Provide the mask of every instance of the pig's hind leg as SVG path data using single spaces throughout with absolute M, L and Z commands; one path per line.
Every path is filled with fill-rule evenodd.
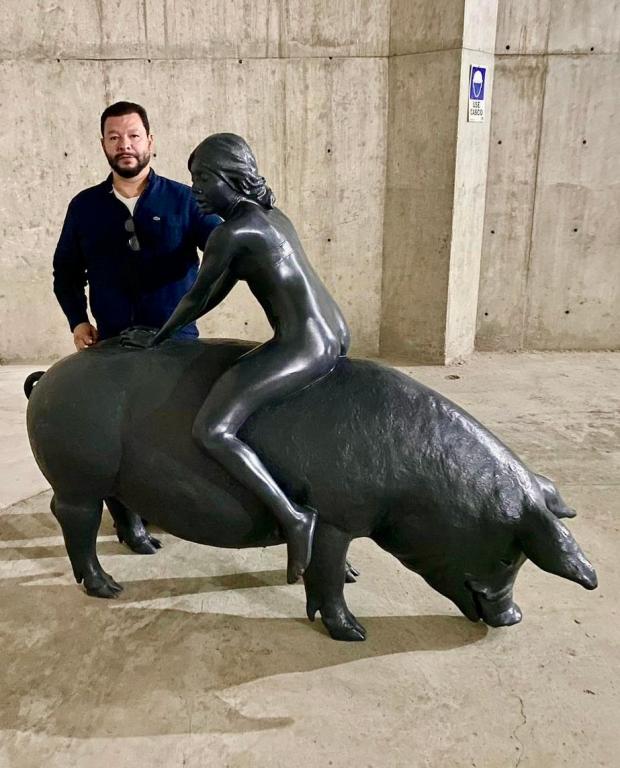
M 316 527 L 311 561 L 304 575 L 307 604 L 307 614 L 310 621 L 314 621 L 316 611 L 320 612 L 323 623 L 333 639 L 351 641 L 358 641 L 366 639 L 366 631 L 349 610 L 344 599 L 344 587 L 347 549 L 351 540 L 351 536 L 319 519 Z
M 147 530 L 142 519 L 114 497 L 106 497 L 105 502 L 112 517 L 119 542 L 124 543 L 134 552 L 138 554 L 154 554 L 161 546 L 160 540 L 151 535 Z
M 360 571 L 355 568 L 347 559 L 345 565 L 345 583 L 356 583 L 357 579 L 360 575 Z
M 61 527 L 67 551 L 77 583 L 83 583 L 88 595 L 107 598 L 115 597 L 123 589 L 111 576 L 104 571 L 98 560 L 96 552 L 96 539 L 102 515 L 102 500 L 67 500 L 55 495 L 51 503 L 51 510 Z

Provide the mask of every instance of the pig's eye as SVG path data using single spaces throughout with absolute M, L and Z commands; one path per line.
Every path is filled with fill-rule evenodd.
M 502 565 L 507 568 L 512 566 L 512 562 L 509 560 L 505 559 L 501 559 L 500 561 L 501 565 Z

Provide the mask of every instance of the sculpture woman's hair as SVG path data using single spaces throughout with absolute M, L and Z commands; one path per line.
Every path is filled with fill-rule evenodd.
M 198 159 L 202 170 L 208 170 L 221 178 L 230 187 L 241 196 L 248 198 L 258 203 L 265 208 L 270 209 L 275 206 L 275 196 L 263 177 L 258 172 L 256 160 L 252 151 L 244 139 L 237 135 L 230 133 L 220 133 L 211 135 L 197 146 L 191 154 L 188 161 L 188 167 L 191 173 L 191 167 L 194 160 Z

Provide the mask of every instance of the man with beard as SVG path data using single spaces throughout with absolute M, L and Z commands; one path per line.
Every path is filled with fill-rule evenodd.
M 70 203 L 53 261 L 55 294 L 66 316 L 78 351 L 99 341 L 117 335 L 125 328 L 135 325 L 161 327 L 194 282 L 198 267 L 197 247 L 203 249 L 210 233 L 220 221 L 219 217 L 202 215 L 188 186 L 157 175 L 150 166 L 153 141 L 146 112 L 139 104 L 118 101 L 101 114 L 101 144 L 112 171 L 104 182 L 80 192 Z M 179 331 L 175 338 L 190 338 L 199 335 L 193 322 Z M 89 285 L 89 303 L 94 325 L 88 317 L 85 285 Z
M 153 141 L 146 112 L 139 104 L 118 101 L 101 114 L 101 144 L 112 171 L 104 182 L 82 191 L 70 202 L 53 261 L 54 292 L 66 316 L 78 351 L 119 333 L 127 327 L 138 325 L 161 327 L 194 282 L 198 268 L 197 247 L 203 250 L 209 234 L 221 220 L 216 216 L 202 214 L 188 186 L 157 175 L 150 166 Z M 119 540 L 126 542 L 133 551 L 144 554 L 154 553 L 161 543 L 146 531 L 142 520 L 117 500 L 111 498 L 105 500 L 114 520 Z M 199 335 L 194 322 L 175 333 L 175 338 L 191 338 Z M 94 325 L 88 317 L 85 289 L 89 285 L 89 303 Z

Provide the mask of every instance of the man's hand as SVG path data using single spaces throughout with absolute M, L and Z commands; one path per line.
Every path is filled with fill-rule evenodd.
M 136 326 L 125 330 L 121 334 L 121 343 L 123 347 L 146 348 L 152 348 L 157 329 L 143 326 Z
M 78 351 L 85 349 L 95 344 L 98 340 L 98 336 L 99 336 L 97 328 L 88 322 L 83 322 L 74 327 L 73 333 L 74 343 Z

